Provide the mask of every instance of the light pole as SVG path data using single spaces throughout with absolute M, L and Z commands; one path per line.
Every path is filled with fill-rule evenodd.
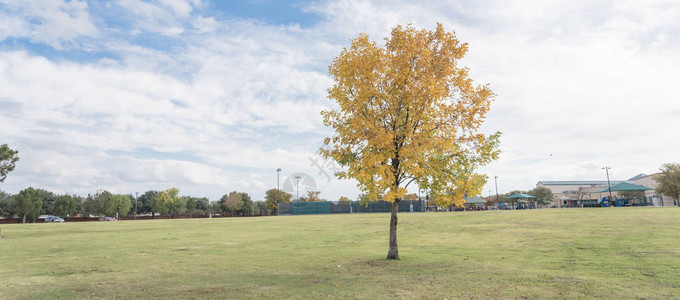
M 277 171 L 277 189 L 276 193 L 277 203 L 277 216 L 279 216 L 279 208 L 280 198 L 279 200 L 280 192 L 280 182 L 279 180 L 280 176 L 281 168 L 277 168 L 276 173 Z
M 610 196 L 609 201 L 610 199 L 610 206 L 613 207 L 613 203 L 614 203 L 612 195 L 611 188 L 610 180 L 608 170 L 611 169 L 610 167 L 606 166 L 601 168 L 606 170 L 608 186 L 608 191 Z
M 280 183 L 279 179 L 280 177 L 280 173 L 282 170 L 281 168 L 277 168 L 277 190 L 280 189 Z
M 139 192 L 136 192 L 135 203 L 135 221 L 137 217 L 137 210 L 138 196 Z
M 498 192 L 497 183 L 498 176 L 496 176 L 498 175 L 494 176 L 495 183 L 495 187 L 497 199 L 497 203 L 499 200 L 499 196 Z
M 296 180 L 297 189 L 296 196 L 298 202 L 299 200 L 299 181 L 301 177 L 300 176 L 296 176 L 295 178 Z

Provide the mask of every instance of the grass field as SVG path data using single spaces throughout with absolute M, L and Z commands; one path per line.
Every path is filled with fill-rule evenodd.
M 389 214 L 372 214 L 132 221 L 50 224 L 0 225 L 0 299 L 73 298 L 375 298 L 427 298 L 431 299 L 476 298 L 680 298 L 680 208 L 595 208 L 581 209 L 400 214 L 399 245 L 401 261 L 386 261 Z

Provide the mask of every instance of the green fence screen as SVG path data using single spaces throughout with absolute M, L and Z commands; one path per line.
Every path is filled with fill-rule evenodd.
M 331 214 L 331 202 L 325 201 L 319 202 L 297 202 L 291 203 L 291 215 L 299 215 L 320 214 Z
M 376 201 L 363 204 L 357 201 L 322 201 L 320 202 L 304 202 L 282 203 L 279 206 L 279 215 L 298 215 L 321 214 L 356 213 L 380 213 L 391 212 L 393 203 L 384 201 Z M 398 212 L 421 212 L 425 211 L 425 202 L 421 200 L 410 201 L 406 200 L 401 200 L 398 206 Z

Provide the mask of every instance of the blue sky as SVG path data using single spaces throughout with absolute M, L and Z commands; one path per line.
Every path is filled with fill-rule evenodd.
M 333 106 L 324 93 L 332 82 L 326 71 L 332 59 L 361 31 L 381 42 L 395 25 L 409 23 L 432 30 L 438 21 L 471 46 L 464 62 L 478 84 L 489 83 L 497 95 L 483 130 L 487 132 L 503 131 L 501 158 L 480 170 L 491 178 L 482 195 L 494 189 L 492 176 L 499 175 L 499 192 L 533 188 L 538 180 L 603 180 L 602 165 L 610 166 L 613 179 L 627 179 L 639 173 L 653 173 L 664 163 L 677 161 L 680 120 L 680 57 L 676 54 L 680 46 L 680 5 L 675 1 L 548 1 L 380 1 L 358 0 L 320 1 L 215 1 L 191 0 L 46 1 L 0 0 L 0 142 L 20 151 L 21 159 L 0 189 L 14 193 L 31 185 L 62 193 L 86 194 L 104 189 L 121 194 L 178 187 L 184 195 L 207 196 L 214 200 L 233 190 L 249 192 L 256 199 L 263 199 L 265 190 L 276 186 L 276 168 L 282 168 L 281 182 L 294 174 L 308 174 L 324 198 L 356 197 L 359 192 L 352 181 L 327 178 L 334 166 L 315 155 L 324 137 L 333 134 L 321 124 L 320 110 Z

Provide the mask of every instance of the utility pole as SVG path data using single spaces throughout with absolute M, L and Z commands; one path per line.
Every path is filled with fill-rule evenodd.
M 611 189 L 610 179 L 609 175 L 608 170 L 611 169 L 610 167 L 606 166 L 601 168 L 606 170 L 608 186 L 608 190 L 610 197 L 610 206 L 613 207 L 614 200 L 613 199 Z
M 297 201 L 301 200 L 299 198 L 299 181 L 301 178 L 300 176 L 296 176 L 295 178 L 296 180 L 297 190 L 296 195 Z
M 279 180 L 280 176 L 281 168 L 277 168 L 277 189 L 276 193 L 277 203 L 277 216 L 279 216 L 279 210 L 280 198 L 279 200 L 280 194 L 280 182 Z
M 135 203 L 135 221 L 137 218 L 137 210 L 138 196 L 139 192 L 136 192 Z
M 499 200 L 499 196 L 498 192 L 497 183 L 498 176 L 496 176 L 498 175 L 494 176 L 495 183 L 495 187 L 497 199 L 497 203 Z

